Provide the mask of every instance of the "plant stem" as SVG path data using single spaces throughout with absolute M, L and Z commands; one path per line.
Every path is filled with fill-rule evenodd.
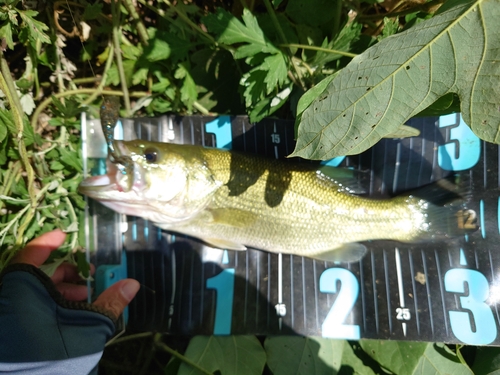
M 82 102 L 82 105 L 88 105 L 94 101 L 102 92 L 106 83 L 107 77 L 108 72 L 111 66 L 113 61 L 114 47 L 112 43 L 110 43 L 108 56 L 104 70 L 102 76 L 102 78 L 97 88 L 95 93 L 91 94 L 86 100 Z
M 121 16 L 120 7 L 120 0 L 111 0 L 111 4 L 113 19 L 113 40 L 115 52 L 116 62 L 117 68 L 119 73 L 124 100 L 125 108 L 125 117 L 130 117 L 131 111 L 131 107 L 129 94 L 123 64 L 121 53 L 120 42 L 120 38 L 121 34 L 120 29 L 120 20 Z
M 432 0 L 426 3 L 417 5 L 417 6 L 398 12 L 381 14 L 367 15 L 360 15 L 356 18 L 358 22 L 364 22 L 370 20 L 381 20 L 386 17 L 390 18 L 395 17 L 399 17 L 407 15 L 413 13 L 421 11 L 430 12 L 433 8 L 438 7 L 443 4 L 447 0 Z
M 169 0 L 163 0 L 163 2 L 173 9 L 182 20 L 191 27 L 197 31 L 214 45 L 218 45 L 214 38 L 199 27 L 199 26 L 189 19 L 189 17 L 181 11 L 175 6 L 171 4 Z M 142 3 L 142 1 L 140 0 L 139 1 Z
M 36 205 L 34 180 L 35 178 L 33 169 L 30 163 L 24 141 L 23 134 L 24 128 L 22 108 L 8 65 L 1 51 L 0 52 L 0 90 L 2 90 L 6 96 L 10 106 L 13 116 L 14 123 L 17 131 L 16 138 L 18 149 L 27 177 L 27 183 L 29 195 L 31 199 L 34 211 Z
M 159 348 L 178 358 L 187 364 L 198 370 L 200 372 L 206 375 L 213 375 L 213 373 L 211 373 L 199 366 L 183 355 L 172 349 L 162 342 L 161 341 L 161 334 L 156 334 L 154 338 L 155 345 Z
M 143 332 L 145 333 L 140 333 L 127 336 L 118 338 L 117 339 L 110 342 L 109 346 L 124 342 L 147 337 L 153 336 L 154 333 L 152 332 Z
M 329 53 L 336 54 L 340 54 L 340 55 L 353 58 L 357 56 L 357 55 L 352 53 L 343 51 L 325 48 L 321 47 L 313 46 L 298 44 L 291 43 L 291 44 L 284 45 L 280 45 L 280 47 L 282 46 L 293 47 L 302 49 L 306 49 L 319 51 Z
M 149 37 L 147 33 L 146 29 L 136 10 L 134 5 L 131 0 L 124 0 L 124 4 L 126 8 L 132 17 L 136 24 L 137 31 L 143 45 L 148 45 L 148 41 Z

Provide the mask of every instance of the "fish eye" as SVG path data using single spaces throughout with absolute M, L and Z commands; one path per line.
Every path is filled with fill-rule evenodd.
M 156 149 L 152 148 L 148 148 L 144 150 L 144 156 L 147 162 L 149 163 L 153 163 L 157 161 L 158 157 L 158 152 Z

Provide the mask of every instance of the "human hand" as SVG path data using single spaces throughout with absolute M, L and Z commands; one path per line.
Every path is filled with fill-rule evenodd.
M 11 264 L 18 263 L 30 264 L 38 268 L 47 260 L 51 252 L 60 247 L 64 242 L 66 234 L 60 230 L 54 230 L 38 237 L 28 243 L 25 248 L 18 253 L 11 262 Z M 104 291 L 96 300 L 93 305 L 105 310 L 117 319 L 139 290 L 140 285 L 135 279 L 125 279 L 116 283 Z M 69 301 L 84 301 L 87 297 L 87 287 L 76 283 L 82 280 L 78 274 L 77 267 L 68 263 L 62 263 L 56 270 L 51 278 L 59 292 Z M 94 268 L 91 264 L 91 274 L 94 274 Z

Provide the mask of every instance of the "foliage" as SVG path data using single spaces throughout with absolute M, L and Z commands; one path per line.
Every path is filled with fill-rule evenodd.
M 177 1 L 128 0 L 105 2 L 89 0 L 57 1 L 29 1 L 9 0 L 0 3 L 0 269 L 30 239 L 56 227 L 69 233 L 66 244 L 45 269 L 49 272 L 65 259 L 82 265 L 82 256 L 71 252 L 82 248 L 80 220 L 84 212 L 85 202 L 76 190 L 83 176 L 79 115 L 83 111 L 95 116 L 103 95 L 123 96 L 122 116 L 143 115 L 209 113 L 249 114 L 252 122 L 267 116 L 298 119 L 299 127 L 299 151 L 307 157 L 326 157 L 346 151 L 330 147 L 330 153 L 316 154 L 307 143 L 321 130 L 311 128 L 311 112 L 327 91 L 330 105 L 338 83 L 351 73 L 358 77 L 352 67 L 385 51 L 377 63 L 398 55 L 400 65 L 389 71 L 374 63 L 369 92 L 358 95 L 366 103 L 391 106 L 379 100 L 378 93 L 385 91 L 385 82 L 401 77 L 410 77 L 420 64 L 439 61 L 421 54 L 408 50 L 403 55 L 396 45 L 431 23 L 441 21 L 441 33 L 421 40 L 423 52 L 447 51 L 442 34 L 456 35 L 466 25 L 478 26 L 475 20 L 488 7 L 488 20 L 496 14 L 496 0 L 468 2 L 451 0 L 444 6 L 449 10 L 433 17 L 443 0 L 402 2 L 366 0 L 348 0 Z M 192 363 L 203 368 L 205 372 L 234 373 L 238 368 L 253 369 L 251 373 L 323 373 L 426 373 L 428 365 L 437 373 L 452 372 L 469 373 L 466 363 L 485 373 L 494 369 L 481 363 L 483 359 L 496 363 L 498 350 L 477 350 L 461 349 L 472 355 L 462 356 L 458 349 L 436 344 L 382 343 L 333 341 L 319 338 L 268 338 L 262 343 L 254 337 L 200 338 L 193 338 L 183 355 L 166 347 L 159 337 L 148 343 L 153 352 L 167 350 L 173 357 L 172 361 L 161 366 L 161 373 L 192 373 Z M 390 124 L 376 123 L 379 136 L 394 134 L 405 119 L 432 104 L 425 113 L 440 114 L 469 104 L 471 124 L 476 131 L 483 124 L 474 122 L 477 113 L 488 109 L 476 107 L 476 91 L 471 91 L 470 79 L 454 84 L 438 85 L 433 81 L 415 90 L 415 95 L 428 89 L 430 95 L 416 98 L 422 103 L 402 111 L 385 112 L 384 120 L 398 119 Z M 484 30 L 491 32 L 486 42 L 473 40 L 470 46 L 493 55 L 497 35 L 487 23 Z M 377 136 L 360 131 L 358 143 L 346 143 L 341 147 L 358 151 L 377 140 Z M 153 357 L 150 353 L 138 369 L 144 374 Z M 467 52 L 477 62 L 470 75 L 481 71 L 476 64 L 483 55 Z M 120 352 L 107 373 L 124 361 Z M 486 127 L 482 134 L 487 139 L 497 128 Z M 229 351 L 235 355 L 233 363 L 223 356 Z M 349 107 L 347 95 L 341 95 L 342 105 Z M 456 74 L 462 74 L 464 67 L 457 63 Z M 455 23 L 452 16 L 460 12 L 461 16 Z M 485 62 L 480 69 L 494 69 Z M 379 112 L 370 107 L 373 117 Z M 355 81 L 352 90 L 360 87 Z
M 298 141 L 293 155 L 314 159 L 329 159 L 337 156 L 356 154 L 366 150 L 385 136 L 393 133 L 407 120 L 431 105 L 445 94 L 454 93 L 459 97 L 462 116 L 478 137 L 489 142 L 499 143 L 498 126 L 500 115 L 495 101 L 489 99 L 498 97 L 500 93 L 496 62 L 500 59 L 500 35 L 495 27 L 491 26 L 500 15 L 500 2 L 493 0 L 458 0 L 447 2 L 434 17 L 390 38 L 386 38 L 351 61 L 302 115 L 298 131 Z

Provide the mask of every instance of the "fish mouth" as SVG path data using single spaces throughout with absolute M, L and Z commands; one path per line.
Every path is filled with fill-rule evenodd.
M 113 200 L 117 198 L 117 196 L 127 193 L 130 189 L 127 188 L 127 183 L 123 181 L 125 177 L 122 172 L 123 168 L 121 165 L 113 163 L 108 159 L 106 162 L 107 174 L 103 175 L 93 176 L 85 178 L 80 184 L 78 188 L 79 192 L 92 198 L 99 199 Z

